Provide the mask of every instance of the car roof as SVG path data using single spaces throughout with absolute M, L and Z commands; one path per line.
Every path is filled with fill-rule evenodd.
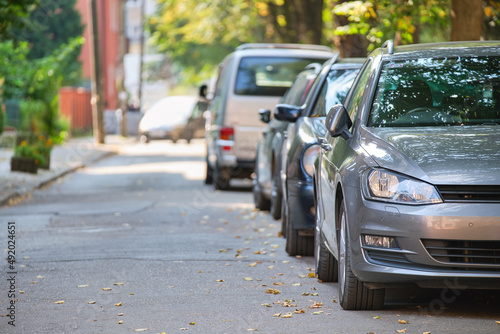
M 303 44 L 281 43 L 247 43 L 243 44 L 236 48 L 236 50 L 262 49 L 294 49 L 313 50 L 320 51 L 333 52 L 333 50 L 329 47 L 321 45 L 307 44 Z
M 425 57 L 440 58 L 450 57 L 473 56 L 500 55 L 500 41 L 475 41 L 453 42 L 428 43 L 405 45 L 392 47 L 391 42 L 387 41 L 379 50 L 383 50 L 383 59 L 389 58 L 392 60 L 401 60 Z M 393 53 L 391 53 L 391 48 L 393 49 Z
M 286 57 L 309 58 L 330 59 L 335 53 L 331 48 L 319 45 L 299 44 L 282 44 L 260 43 L 254 43 L 252 44 L 244 44 L 237 48 L 235 51 L 228 55 L 228 57 L 242 57 L 246 56 L 265 57 L 267 56 L 272 57 Z

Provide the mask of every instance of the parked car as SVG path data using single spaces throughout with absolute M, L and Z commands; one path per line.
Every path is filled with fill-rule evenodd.
M 207 167 L 205 183 L 209 184 L 214 183 L 216 189 L 228 189 L 232 178 L 249 178 L 254 170 L 257 141 L 264 127 L 255 116 L 260 109 L 272 109 L 290 86 L 297 75 L 309 63 L 327 60 L 333 56 L 331 49 L 327 47 L 315 45 L 291 44 L 244 44 L 238 48 L 224 59 L 220 65 L 214 95 L 209 104 L 206 135 L 207 149 Z
M 335 106 L 330 110 L 326 120 L 327 134 L 316 166 L 315 187 L 317 219 L 316 228 L 316 272 L 320 279 L 338 280 L 340 305 L 345 309 L 375 309 L 383 306 L 385 289 L 405 284 L 416 284 L 423 288 L 469 289 L 500 288 L 500 79 L 500 42 L 465 42 L 410 45 L 396 48 L 389 42 L 369 56 L 344 103 Z
M 257 148 L 255 168 L 255 175 L 253 181 L 253 192 L 255 207 L 262 210 L 269 210 L 274 219 L 281 219 L 282 193 L 282 188 L 280 174 L 282 164 L 281 157 L 281 153 L 284 137 L 284 133 L 289 123 L 288 121 L 279 120 L 274 117 L 271 120 L 271 111 L 268 109 L 262 109 L 259 113 L 260 120 L 268 124 L 257 144 Z M 305 70 L 299 73 L 293 84 L 280 101 L 280 105 L 287 105 L 299 109 L 304 105 L 309 90 L 321 67 L 320 63 L 314 63 L 307 66 Z
M 203 113 L 207 108 L 207 102 L 200 100 L 196 97 L 192 96 L 170 96 L 162 99 L 155 103 L 143 116 L 139 124 L 139 134 L 141 142 L 146 143 L 153 139 L 171 139 L 174 143 L 181 139 L 185 139 L 188 143 L 194 138 L 204 138 L 205 124 Z
M 284 143 L 282 149 L 282 165 L 280 169 L 280 175 L 282 179 L 283 195 L 281 220 L 282 218 L 282 233 L 286 238 L 286 250 L 289 255 L 314 255 L 314 244 L 315 210 L 313 192 L 313 164 L 319 150 L 318 137 L 324 137 L 326 130 L 324 124 L 327 111 L 334 105 L 343 101 L 350 87 L 364 60 L 360 58 L 350 59 L 340 59 L 337 54 L 328 61 L 324 65 L 309 91 L 305 104 L 301 107 L 286 105 L 279 105 L 275 110 L 276 119 L 288 122 Z

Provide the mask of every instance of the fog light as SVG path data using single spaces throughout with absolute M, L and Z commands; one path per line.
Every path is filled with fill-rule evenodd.
M 395 239 L 396 238 L 390 237 L 379 236 L 369 235 L 364 235 L 364 244 L 367 246 L 386 248 L 399 248 L 399 247 Z

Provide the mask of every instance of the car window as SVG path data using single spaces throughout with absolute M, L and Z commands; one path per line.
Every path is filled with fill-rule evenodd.
M 298 75 L 293 84 L 287 91 L 283 97 L 280 103 L 299 106 L 303 105 L 308 92 L 316 76 L 315 72 L 313 70 L 309 71 L 305 71 Z
M 356 80 L 353 90 L 350 95 L 349 101 L 347 101 L 345 105 L 349 115 L 352 120 L 356 119 L 367 84 L 371 73 L 372 67 L 372 61 L 370 60 L 366 62 Z
M 333 70 L 329 73 L 318 97 L 316 101 L 310 117 L 321 117 L 326 115 L 333 105 L 343 103 L 344 100 L 359 70 L 360 69 L 336 69 L 338 70 Z
M 437 59 L 427 58 L 385 62 L 383 66 L 369 119 L 368 126 L 378 127 L 405 126 L 453 126 L 484 124 L 500 124 L 500 57 L 475 57 L 466 57 Z
M 279 57 L 243 57 L 239 64 L 234 92 L 238 95 L 257 96 L 283 96 L 287 90 L 291 87 L 293 82 L 298 74 L 310 63 L 317 61 L 317 59 L 303 58 Z

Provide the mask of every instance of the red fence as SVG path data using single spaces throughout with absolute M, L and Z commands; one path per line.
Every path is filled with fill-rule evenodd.
M 59 92 L 59 97 L 60 111 L 62 116 L 70 119 L 70 127 L 71 131 L 86 131 L 92 129 L 92 117 L 91 96 L 91 92 L 82 88 L 63 87 Z

